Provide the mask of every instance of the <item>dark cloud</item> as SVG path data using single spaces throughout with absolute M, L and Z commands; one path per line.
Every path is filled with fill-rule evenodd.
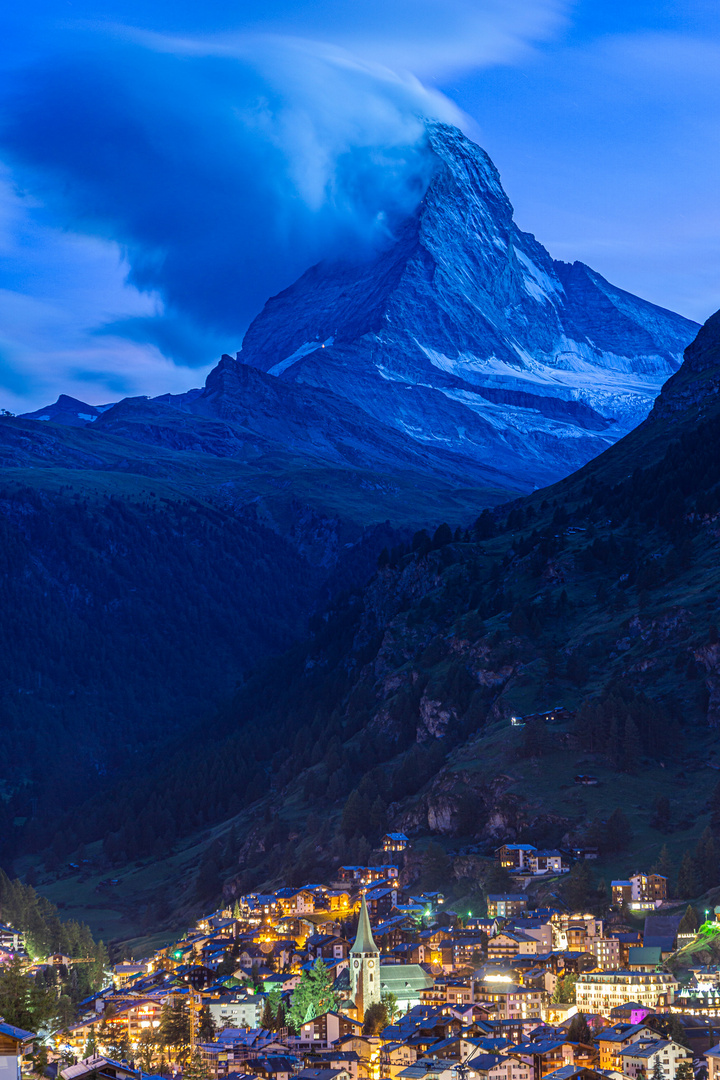
M 113 39 L 29 67 L 13 93 L 2 130 L 2 144 L 17 174 L 65 227 L 118 242 L 128 260 L 130 284 L 163 298 L 165 316 L 109 324 L 100 330 L 150 342 L 181 363 L 207 362 L 207 353 L 195 350 L 223 336 L 230 348 L 265 301 L 318 259 L 340 255 L 360 258 L 391 239 L 395 225 L 418 204 L 433 166 L 425 147 L 421 114 L 456 116 L 451 105 L 413 80 L 362 64 L 337 49 L 275 38 L 235 38 L 231 46 L 153 37 L 141 40 Z
M 196 323 L 189 319 L 160 314 L 147 316 L 136 316 L 117 319 L 98 327 L 94 332 L 97 336 L 116 337 L 142 344 L 154 345 L 163 356 L 189 367 L 199 367 L 205 365 L 207 356 L 213 356 L 222 351 L 223 343 L 217 336 L 205 333 Z

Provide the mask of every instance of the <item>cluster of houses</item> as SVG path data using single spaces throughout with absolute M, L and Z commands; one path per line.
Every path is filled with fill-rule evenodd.
M 189 1009 L 193 1053 L 211 1080 L 545 1080 L 692 1080 L 700 1063 L 707 1066 L 709 1080 L 720 1079 L 720 970 L 696 967 L 682 986 L 664 963 L 678 947 L 680 917 L 659 911 L 663 878 L 640 874 L 612 885 L 616 907 L 606 919 L 581 912 L 532 907 L 527 893 L 489 896 L 487 917 L 463 917 L 449 910 L 442 893 L 412 893 L 403 887 L 397 865 L 363 866 L 341 866 L 334 882 L 244 895 L 233 906 L 202 919 L 180 939 L 141 962 L 116 964 L 108 987 L 83 1003 L 77 1022 L 52 1038 L 61 1080 L 145 1080 L 136 1055 L 144 1033 L 158 1030 L 164 1005 L 184 1002 Z M 320 961 L 334 992 L 333 1009 L 309 1009 L 297 1031 L 268 1021 L 268 1001 L 288 1009 L 303 975 Z M 497 850 L 497 863 L 522 874 L 562 870 L 559 853 L 510 843 Z M 29 1032 L 2 1033 L 10 1026 L 0 1023 L 0 1080 L 17 1080 L 3 1064 L 2 1039 L 16 1042 L 6 1061 L 19 1060 L 32 1038 Z M 625 925 L 624 905 L 634 898 L 649 905 L 642 933 Z M 385 837 L 389 856 L 408 842 L 401 833 Z M 111 1050 L 124 1045 L 128 1060 L 116 1061 Z

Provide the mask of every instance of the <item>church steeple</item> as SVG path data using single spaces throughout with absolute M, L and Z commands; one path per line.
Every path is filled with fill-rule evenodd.
M 352 955 L 379 952 L 373 938 L 366 901 L 364 892 L 361 899 L 361 906 L 356 939 L 350 951 Z
M 363 1020 L 366 1009 L 372 1004 L 381 1002 L 380 966 L 379 962 L 380 954 L 373 937 L 364 893 L 361 899 L 361 906 L 356 939 L 350 951 L 350 979 L 351 995 L 355 1002 L 359 1019 Z

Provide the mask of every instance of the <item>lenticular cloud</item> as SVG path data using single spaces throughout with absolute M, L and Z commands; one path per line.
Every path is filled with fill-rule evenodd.
M 308 266 L 325 257 L 361 257 L 391 240 L 397 221 L 411 213 L 424 193 L 433 166 L 424 140 L 424 115 L 458 122 L 458 112 L 443 96 L 426 91 L 418 81 L 357 60 L 342 50 L 301 40 L 259 35 L 212 41 L 126 33 L 104 45 L 46 61 L 29 71 L 12 99 L 1 138 L 17 177 L 41 198 L 61 225 L 119 242 L 128 260 L 130 283 L 163 299 L 163 318 L 238 337 L 268 296 L 291 283 Z M 180 362 L 189 362 L 177 333 L 164 335 Z M 132 337 L 154 334 L 147 319 L 125 332 Z

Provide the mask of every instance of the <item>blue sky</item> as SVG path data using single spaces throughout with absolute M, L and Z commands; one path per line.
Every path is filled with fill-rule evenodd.
M 291 283 L 312 261 L 342 251 L 371 249 L 391 237 L 394 223 L 412 208 L 427 176 L 419 115 L 433 115 L 460 124 L 496 161 L 521 227 L 534 232 L 555 258 L 586 261 L 619 286 L 701 321 L 720 305 L 720 150 L 720 34 L 715 1 L 609 3 L 593 0 L 365 0 L 243 3 L 140 0 L 30 2 L 0 18 L 0 408 L 31 409 L 66 391 L 97 404 L 128 394 L 176 392 L 200 383 L 220 352 L 238 350 L 245 327 L 267 297 Z

